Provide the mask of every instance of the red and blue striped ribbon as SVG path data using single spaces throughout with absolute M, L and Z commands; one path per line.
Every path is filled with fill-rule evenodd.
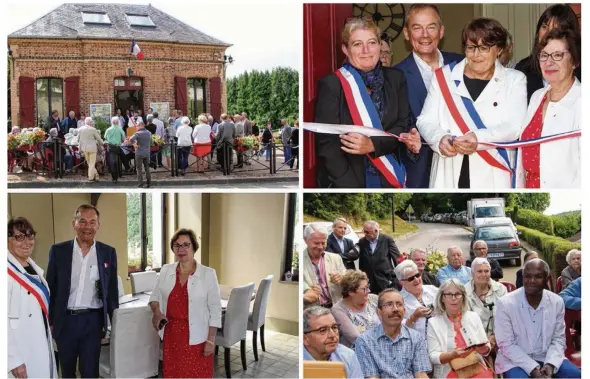
M 48 316 L 48 310 L 50 298 L 49 291 L 45 285 L 38 279 L 31 275 L 27 273 L 21 272 L 12 262 L 8 261 L 8 275 L 11 277 L 34 296 L 38 301 L 43 312 L 46 317 Z
M 341 83 L 350 113 L 354 124 L 360 126 L 371 127 L 383 131 L 382 125 L 376 109 L 368 93 L 360 75 L 351 65 L 346 64 L 335 72 Z M 397 188 L 405 188 L 406 180 L 406 171 L 404 166 L 396 160 L 394 156 L 390 154 L 374 158 L 367 154 L 367 157 L 375 167 L 391 185 Z

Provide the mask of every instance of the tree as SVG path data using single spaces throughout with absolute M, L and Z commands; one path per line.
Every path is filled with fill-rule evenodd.
M 515 193 L 514 196 L 515 206 L 516 204 L 519 208 L 530 209 L 535 210 L 539 212 L 543 212 L 550 204 L 550 193 Z
M 277 128 L 281 119 L 286 119 L 291 123 L 298 118 L 299 97 L 298 92 L 298 72 L 290 68 L 279 67 L 269 71 L 259 71 L 255 70 L 243 73 L 226 81 L 227 89 L 228 114 L 247 112 L 250 120 L 257 122 L 260 128 L 269 120 Z

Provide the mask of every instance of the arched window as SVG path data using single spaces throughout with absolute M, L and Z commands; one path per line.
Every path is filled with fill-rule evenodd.
M 202 78 L 187 78 L 187 100 L 188 104 L 187 108 L 188 112 L 187 111 L 189 118 L 196 118 L 200 114 L 206 112 L 206 79 Z
M 36 95 L 37 125 L 44 127 L 47 119 L 51 114 L 53 110 L 58 110 L 60 118 L 64 118 L 63 80 L 60 78 L 38 78 L 36 81 Z

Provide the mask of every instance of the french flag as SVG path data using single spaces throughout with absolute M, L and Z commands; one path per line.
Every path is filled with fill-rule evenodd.
M 132 42 L 131 50 L 131 54 L 132 54 L 138 58 L 136 59 L 142 60 L 144 59 L 144 55 L 139 46 L 136 43 L 134 39 Z

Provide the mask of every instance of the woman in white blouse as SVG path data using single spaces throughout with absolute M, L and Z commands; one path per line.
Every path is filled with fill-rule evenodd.
M 537 46 L 533 57 L 539 61 L 543 79 L 549 85 L 533 93 L 521 134 L 521 140 L 525 140 L 581 130 L 581 83 L 575 76 L 575 70 L 580 64 L 580 38 L 573 31 L 554 29 L 546 34 Z M 579 136 L 518 149 L 517 179 L 519 187 L 534 188 L 581 188 L 581 142 Z
M 521 72 L 502 66 L 498 59 L 507 45 L 508 33 L 497 20 L 486 18 L 473 19 L 463 30 L 461 39 L 466 59 L 453 66 L 448 64 L 438 71 L 432 81 L 422 112 L 417 120 L 417 127 L 421 135 L 434 151 L 431 170 L 430 188 L 512 188 L 512 175 L 507 160 L 511 159 L 511 152 L 505 154 L 494 148 L 487 147 L 479 142 L 511 142 L 517 139 L 526 111 L 527 104 L 526 77 Z M 451 108 L 445 100 L 444 92 L 449 93 Z M 477 117 L 470 114 L 468 106 L 475 110 Z M 481 119 L 481 126 L 475 121 Z M 454 107 L 458 112 L 450 111 Z
M 475 312 L 469 311 L 465 287 L 456 279 L 450 279 L 441 284 L 436 298 L 435 309 L 438 315 L 430 319 L 427 331 L 428 350 L 433 369 L 434 378 L 456 378 L 457 374 L 451 367 L 451 362 L 459 358 L 473 358 L 481 367 L 481 371 L 478 375 L 470 377 L 492 378 L 493 373 L 485 368 L 482 356 L 487 356 L 492 350 L 479 317 Z
M 494 349 L 496 344 L 494 334 L 494 318 L 496 311 L 495 305 L 500 298 L 507 294 L 507 290 L 504 285 L 491 279 L 491 266 L 488 259 L 479 257 L 473 260 L 471 264 L 472 280 L 466 284 L 466 288 L 467 298 L 470 309 L 478 314 L 493 349 Z
M 403 288 L 400 293 L 404 299 L 404 305 L 405 309 L 404 320 L 405 325 L 420 332 L 425 340 L 427 336 L 426 332 L 429 318 L 434 316 L 434 305 L 438 291 L 438 288 L 432 285 L 424 285 L 422 282 L 422 277 L 415 262 L 411 260 L 407 259 L 396 266 L 395 273 Z
M 155 287 L 150 298 L 149 304 L 153 313 L 152 323 L 163 339 L 163 375 L 167 378 L 211 378 L 213 374 L 213 354 L 217 329 L 221 327 L 221 302 L 219 285 L 214 269 L 198 264 L 193 255 L 199 246 L 194 232 L 189 229 L 179 229 L 173 236 L 170 243 L 178 262 L 171 264 L 167 264 L 162 267 Z
M 48 320 L 47 307 L 49 303 L 49 291 L 48 286 L 43 276 L 43 271 L 31 258 L 35 242 L 36 234 L 31 224 L 27 219 L 19 217 L 8 221 L 8 264 L 7 297 L 8 330 L 7 339 L 7 377 L 24 378 L 58 378 L 52 344 L 52 335 Z
M 188 167 L 188 158 L 190 154 L 192 147 L 193 142 L 192 137 L 193 130 L 190 125 L 190 118 L 186 117 L 182 117 L 180 125 L 176 132 L 178 151 L 178 161 L 179 171 L 180 175 L 185 176 L 185 171 Z
M 195 127 L 192 133 L 193 142 L 196 144 L 195 149 L 195 155 L 200 158 L 197 161 L 197 172 L 203 173 L 206 167 L 207 163 L 205 159 L 208 157 L 211 150 L 211 133 L 212 129 L 208 122 L 208 118 L 206 114 L 201 114 L 198 118 L 199 124 L 195 126 Z

